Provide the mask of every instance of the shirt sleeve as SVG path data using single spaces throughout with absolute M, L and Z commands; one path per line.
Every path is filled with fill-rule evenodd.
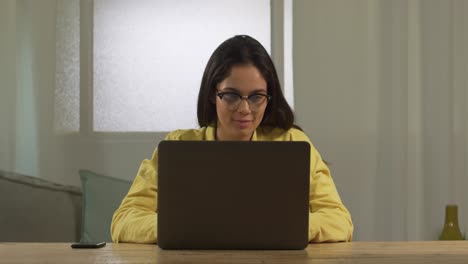
M 158 155 L 156 149 L 151 160 L 144 159 L 141 164 L 135 179 L 127 195 L 123 200 L 120 206 L 114 213 L 111 226 L 111 234 L 113 242 L 156 243 L 157 241 L 157 163 Z
M 352 241 L 353 225 L 350 213 L 343 204 L 337 191 L 329 170 L 325 163 L 320 158 L 315 161 L 319 163 L 316 167 L 314 171 L 311 171 L 310 193 L 309 206 L 310 206 L 309 221 L 309 242 L 327 242 Z
M 309 143 L 311 147 L 310 166 L 310 182 L 309 205 L 309 242 L 328 242 L 351 241 L 354 227 L 352 221 L 350 213 L 343 204 L 338 193 L 328 167 L 322 159 L 320 155 L 308 137 L 302 132 L 296 134 L 293 140 L 301 141 L 305 141 Z
M 158 152 L 156 148 L 151 160 L 146 159 L 142 161 L 134 181 L 128 193 L 117 210 L 114 213 L 111 225 L 111 235 L 113 242 L 153 243 L 157 243 L 157 213 L 158 209 L 157 200 L 158 191 L 157 182 L 158 160 Z M 167 135 L 164 140 L 180 140 L 183 130 L 175 130 Z M 189 137 L 195 137 L 198 135 L 189 135 Z

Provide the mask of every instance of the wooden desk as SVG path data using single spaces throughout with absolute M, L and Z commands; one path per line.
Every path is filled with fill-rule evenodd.
M 468 241 L 446 242 L 433 241 L 435 242 L 356 242 L 346 243 L 312 244 L 305 250 L 301 251 L 165 251 L 154 245 L 126 244 L 108 244 L 105 248 L 95 249 L 72 249 L 68 243 L 0 243 L 0 263 L 82 263 L 204 263 L 254 263 L 258 264 L 263 263 L 445 263 L 468 263 Z

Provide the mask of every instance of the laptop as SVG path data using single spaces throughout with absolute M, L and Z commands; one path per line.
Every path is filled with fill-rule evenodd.
M 228 249 L 283 250 L 304 249 L 308 243 L 309 189 L 310 165 L 310 145 L 306 142 L 282 142 L 262 141 L 252 142 L 230 141 L 162 141 L 158 147 L 158 223 L 157 230 L 159 247 L 163 249 Z

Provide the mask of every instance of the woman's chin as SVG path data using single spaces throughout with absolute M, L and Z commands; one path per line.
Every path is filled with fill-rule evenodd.
M 239 139 L 237 140 L 250 140 L 251 137 L 254 131 L 250 128 L 245 128 L 243 129 L 236 129 L 236 133 L 237 132 L 235 137 Z

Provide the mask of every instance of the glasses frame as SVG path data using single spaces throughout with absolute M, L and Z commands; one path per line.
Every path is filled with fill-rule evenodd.
M 240 100 L 235 107 L 231 106 L 232 107 L 231 111 L 233 111 L 237 110 L 240 106 L 242 102 L 242 100 L 246 100 L 251 110 L 253 111 L 257 109 L 257 106 L 248 99 L 252 98 L 254 96 L 263 96 L 267 99 L 261 103 L 267 102 L 267 105 L 270 100 L 271 100 L 272 96 L 267 94 L 259 93 L 255 93 L 248 95 L 244 96 L 236 92 L 231 91 L 223 92 L 218 92 L 217 90 L 216 95 L 218 97 L 229 106 L 229 105 L 230 104 L 225 101 L 223 101 L 223 97 L 227 94 L 235 95 L 239 97 Z

